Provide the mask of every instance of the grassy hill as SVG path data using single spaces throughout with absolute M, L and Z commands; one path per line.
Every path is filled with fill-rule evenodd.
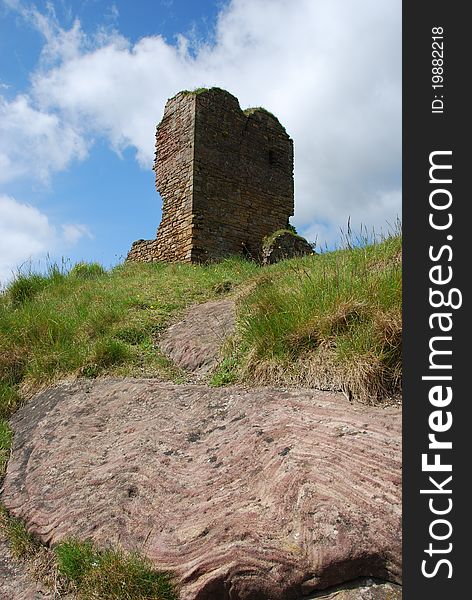
M 224 359 L 210 381 L 214 386 L 232 383 L 257 384 L 304 385 L 345 391 L 348 395 L 365 402 L 377 402 L 401 390 L 401 236 L 392 236 L 380 243 L 290 260 L 266 268 L 236 257 L 212 265 L 186 265 L 134 263 L 121 265 L 106 273 L 98 264 L 79 264 L 66 273 L 54 265 L 45 275 L 30 274 L 18 276 L 0 296 L 0 443 L 5 460 L 10 436 L 6 419 L 16 408 L 21 399 L 64 377 L 95 377 L 110 374 L 121 376 L 148 376 L 184 381 L 185 377 L 156 348 L 155 337 L 185 306 L 232 293 L 237 299 L 237 333 L 226 346 Z

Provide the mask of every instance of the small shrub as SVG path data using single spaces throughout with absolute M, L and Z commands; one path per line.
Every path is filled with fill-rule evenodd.
M 25 274 L 19 274 L 7 288 L 6 292 L 11 301 L 14 306 L 20 306 L 27 302 L 32 300 L 39 292 L 45 288 L 48 283 L 48 278 L 42 275 L 34 274 L 23 275 Z
M 129 355 L 129 351 L 126 345 L 122 342 L 118 340 L 110 338 L 99 339 L 94 348 L 93 362 L 99 367 L 104 368 L 120 364 L 126 360 Z
M 230 356 L 224 358 L 218 366 L 211 378 L 210 383 L 211 387 L 220 387 L 232 384 L 237 380 L 237 369 L 238 361 L 235 356 Z
M 9 425 L 7 421 L 1 418 L 0 419 L 0 477 L 4 474 L 7 462 L 9 458 L 11 445 L 12 441 L 12 432 Z
M 8 418 L 15 410 L 19 404 L 20 400 L 20 397 L 16 389 L 11 385 L 9 383 L 0 381 L 0 418 Z
M 70 271 L 69 276 L 74 278 L 83 279 L 87 279 L 99 277 L 107 273 L 103 266 L 98 263 L 93 262 L 95 263 L 78 262 Z

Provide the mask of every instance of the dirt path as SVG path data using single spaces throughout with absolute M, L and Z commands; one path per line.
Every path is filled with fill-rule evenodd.
M 197 380 L 202 379 L 218 362 L 221 347 L 226 338 L 233 332 L 235 324 L 235 302 L 230 299 L 224 299 L 190 307 L 185 314 L 183 319 L 168 328 L 160 338 L 159 342 L 160 350 L 179 367 L 193 374 Z

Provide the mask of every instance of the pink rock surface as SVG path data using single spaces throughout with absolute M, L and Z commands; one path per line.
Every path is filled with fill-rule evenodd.
M 14 447 L 4 484 L 2 500 L 14 515 L 24 518 L 31 529 L 46 542 L 54 543 L 68 537 L 90 538 L 100 544 L 117 544 L 143 552 L 159 567 L 175 571 L 181 585 L 181 599 L 295 599 L 360 576 L 370 576 L 399 582 L 401 570 L 401 412 L 397 407 L 379 408 L 349 404 L 342 395 L 306 390 L 213 388 L 197 385 L 183 386 L 131 379 L 84 381 L 62 385 L 39 394 L 13 418 Z
M 225 299 L 212 301 L 190 307 L 185 314 L 183 319 L 169 327 L 162 335 L 159 341 L 159 346 L 162 352 L 172 360 L 178 367 L 202 376 L 212 369 L 217 363 L 220 356 L 220 349 L 226 337 L 233 332 L 235 321 L 235 304 L 233 300 Z

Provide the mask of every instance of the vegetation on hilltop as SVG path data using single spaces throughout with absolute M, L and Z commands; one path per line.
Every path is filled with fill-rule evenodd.
M 207 91 L 211 88 L 202 87 L 198 87 L 191 90 L 182 90 L 180 93 L 186 96 L 191 95 L 198 95 L 203 93 Z
M 41 387 L 69 375 L 95 376 L 105 374 L 140 376 L 153 376 L 170 379 L 178 375 L 174 369 L 155 347 L 155 337 L 165 327 L 172 315 L 193 303 L 202 302 L 218 295 L 225 282 L 231 281 L 234 287 L 255 274 L 259 268 L 253 263 L 238 259 L 229 259 L 220 263 L 206 266 L 148 263 L 126 263 L 107 273 L 97 265 L 76 265 L 68 274 L 53 266 L 46 275 L 19 275 L 0 297 L 0 376 L 3 412 L 10 412 L 10 407 L 16 403 L 18 390 L 25 394 L 37 391 Z
M 262 385 L 296 385 L 344 391 L 349 397 L 369 403 L 376 403 L 401 392 L 401 350 L 402 332 L 401 309 L 401 236 L 394 236 L 376 244 L 284 261 L 264 269 L 254 279 L 249 292 L 239 301 L 237 333 L 226 347 L 225 357 L 213 379 L 214 383 L 227 382 L 241 382 Z
M 271 246 L 278 238 L 287 233 L 296 238 L 306 241 L 303 237 L 298 234 L 294 226 L 290 224 L 286 228 L 277 230 L 271 234 L 263 238 L 262 246 L 266 248 Z
M 262 113 L 271 117 L 277 120 L 278 121 L 277 117 L 274 114 L 263 107 L 250 107 L 245 109 L 244 108 L 243 112 L 246 116 L 250 116 L 256 113 Z

